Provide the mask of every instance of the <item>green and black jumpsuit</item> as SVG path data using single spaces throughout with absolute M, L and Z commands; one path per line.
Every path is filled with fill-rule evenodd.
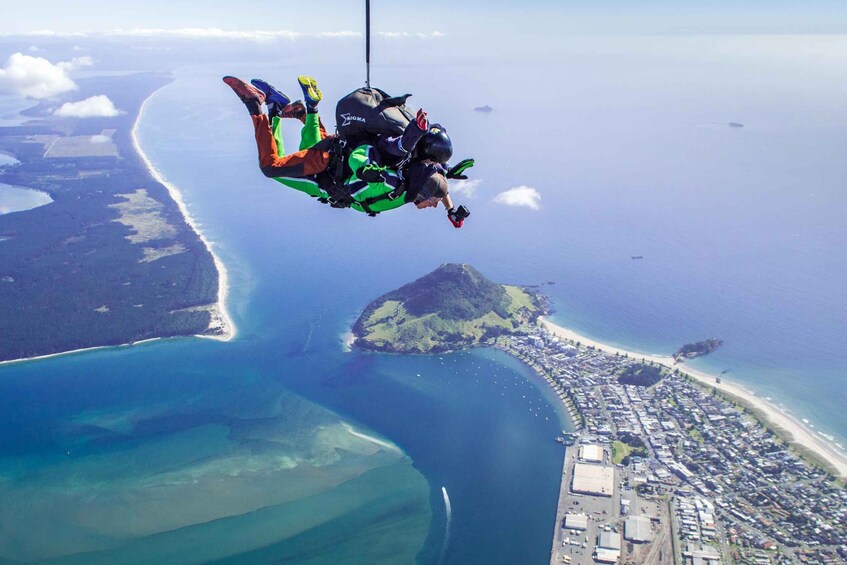
M 346 179 L 344 187 L 352 202 L 350 207 L 362 212 L 377 213 L 397 208 L 413 199 L 394 168 L 384 165 L 383 155 L 393 158 L 395 162 L 408 154 L 425 132 L 412 121 L 402 135 L 381 138 L 373 144 L 360 144 L 348 155 L 347 164 L 352 174 Z M 330 159 L 312 153 L 325 153 L 329 147 L 329 138 L 321 124 L 318 115 L 314 113 L 305 115 L 298 155 L 302 154 L 309 169 L 309 164 L 324 162 L 323 170 L 316 173 L 303 175 L 300 170 L 292 170 L 288 167 L 262 167 L 266 175 L 283 184 L 317 198 L 329 199 L 330 195 L 325 188 L 331 181 L 326 170 Z M 280 159 L 285 157 L 279 117 L 273 117 L 270 123 L 277 155 Z M 383 181 L 367 182 L 359 176 L 366 173 L 378 172 Z

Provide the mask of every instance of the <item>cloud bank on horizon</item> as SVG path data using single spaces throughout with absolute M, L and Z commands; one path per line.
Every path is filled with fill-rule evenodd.
M 39 30 L 6 34 L 0 33 L 0 36 L 20 37 L 71 38 L 119 37 L 142 38 L 205 39 L 241 40 L 263 42 L 282 40 L 294 41 L 300 39 L 333 39 L 364 38 L 364 33 L 360 31 L 342 30 L 338 31 L 306 32 L 286 30 L 250 30 L 226 29 L 215 27 L 191 27 L 187 28 L 148 28 L 118 29 L 103 31 L 86 31 L 66 32 L 50 30 Z M 384 39 L 439 39 L 447 36 L 443 32 L 437 30 L 428 32 L 390 31 L 380 31 L 375 34 Z
M 536 189 L 528 186 L 523 185 L 515 187 L 500 193 L 494 198 L 494 202 L 496 203 L 514 207 L 527 207 L 536 210 L 540 209 L 540 205 L 541 195 Z
M 15 94 L 35 99 L 46 99 L 78 88 L 71 78 L 69 73 L 75 69 L 93 65 L 91 57 L 83 57 L 75 58 L 68 62 L 61 62 L 54 64 L 44 58 L 28 55 L 18 52 L 10 56 L 5 67 L 0 68 L 0 93 L 7 94 Z
M 106 95 L 96 95 L 80 101 L 65 103 L 54 112 L 54 115 L 62 117 L 88 118 L 93 117 L 113 117 L 123 113 L 116 108 L 111 100 Z

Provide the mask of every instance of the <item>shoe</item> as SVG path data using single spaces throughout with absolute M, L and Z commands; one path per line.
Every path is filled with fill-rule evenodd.
M 260 79 L 252 79 L 251 82 L 253 86 L 262 91 L 265 96 L 265 101 L 268 106 L 274 105 L 278 108 L 281 109 L 287 106 L 291 101 L 289 97 L 271 85 L 267 82 Z
M 293 118 L 303 121 L 307 112 L 304 102 L 298 100 L 287 105 L 280 110 L 279 115 L 282 118 Z
M 251 104 L 255 103 L 259 106 L 264 103 L 265 95 L 262 91 L 254 87 L 242 80 L 231 76 L 224 76 L 223 81 L 233 90 L 243 103 L 247 104 Z
M 297 78 L 303 92 L 307 109 L 312 110 L 315 108 L 322 98 L 322 92 L 318 89 L 316 81 L 314 78 L 303 75 Z

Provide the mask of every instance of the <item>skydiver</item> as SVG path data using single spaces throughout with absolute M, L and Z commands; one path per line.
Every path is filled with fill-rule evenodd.
M 323 96 L 313 77 L 298 76 L 305 103 L 299 101 L 291 103 L 290 98 L 265 81 L 254 79 L 251 84 L 230 75 L 222 79 L 236 93 L 247 108 L 254 125 L 260 168 L 265 176 L 339 207 L 349 207 L 373 215 L 412 202 L 418 209 L 435 208 L 442 203 L 453 226 L 460 229 L 469 213 L 463 205 L 455 209 L 448 190 L 447 178 L 467 179 L 462 173 L 474 164 L 472 160 L 465 160 L 448 170 L 445 165 L 452 151 L 438 142 L 447 135 L 439 136 L 437 131 L 429 135 L 427 147 L 434 156 L 427 154 L 412 160 L 403 179 L 382 155 L 399 161 L 411 152 L 430 129 L 426 111 L 420 109 L 401 135 L 377 140 L 375 144 L 363 143 L 354 148 L 347 159 L 351 173 L 344 181 L 340 195 L 329 170 L 334 153 L 339 152 L 335 136 L 328 135 L 319 118 L 317 107 Z M 282 117 L 298 118 L 303 122 L 299 151 L 285 156 L 280 127 Z

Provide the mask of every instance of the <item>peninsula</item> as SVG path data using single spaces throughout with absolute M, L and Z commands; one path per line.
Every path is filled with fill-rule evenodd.
M 369 350 L 399 353 L 431 353 L 460 349 L 480 344 L 484 340 L 514 331 L 522 325 L 533 322 L 544 313 L 544 302 L 540 296 L 523 287 L 494 284 L 468 264 L 444 264 L 429 274 L 413 282 L 379 297 L 368 305 L 353 325 L 354 347 Z
M 57 116 L 54 111 L 65 99 L 40 104 L 30 120 L 13 127 L 0 127 L 0 152 L 13 156 L 18 162 L 0 169 L 0 183 L 48 193 L 53 202 L 33 209 L 0 215 L 0 361 L 37 357 L 88 348 L 124 344 L 161 337 L 200 335 L 226 339 L 233 330 L 222 305 L 226 290 L 224 270 L 179 203 L 179 194 L 153 170 L 137 143 L 134 130 L 146 99 L 172 80 L 167 74 L 140 73 L 132 75 L 81 79 L 72 99 L 104 94 L 122 111 L 117 116 L 80 118 Z

